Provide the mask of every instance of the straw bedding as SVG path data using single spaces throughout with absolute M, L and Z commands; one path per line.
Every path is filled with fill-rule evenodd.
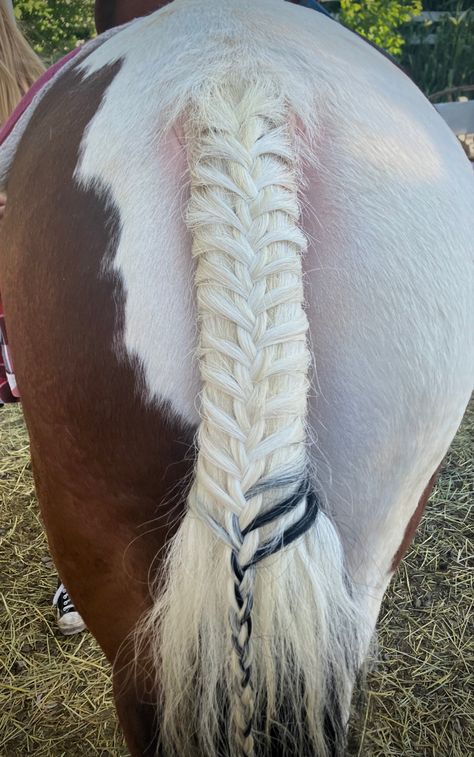
M 474 439 L 474 408 L 472 404 L 449 454 L 415 540 L 386 596 L 379 626 L 379 659 L 355 705 L 350 750 L 351 757 L 389 757 L 393 756 L 466 757 L 474 744 L 472 619 L 470 612 L 473 602 L 472 542 L 473 530 L 471 514 L 474 483 L 473 443 Z M 84 756 L 123 757 L 128 754 L 116 723 L 112 701 L 108 666 L 89 633 L 67 639 L 57 632 L 50 604 L 55 587 L 55 574 L 39 518 L 29 461 L 28 441 L 19 406 L 0 409 L 0 756 L 33 755 L 40 757 Z

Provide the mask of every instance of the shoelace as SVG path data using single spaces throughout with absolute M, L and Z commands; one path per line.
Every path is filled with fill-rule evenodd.
M 53 606 L 57 605 L 62 594 L 63 597 L 62 608 L 64 612 L 68 612 L 75 609 L 73 604 L 63 583 L 61 583 L 56 592 L 53 598 Z

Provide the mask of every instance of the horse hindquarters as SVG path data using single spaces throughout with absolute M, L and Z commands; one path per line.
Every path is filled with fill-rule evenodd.
M 54 505 L 47 503 L 50 536 L 78 593 L 85 573 L 90 579 L 78 605 L 100 641 L 105 629 L 94 618 L 107 594 L 88 555 L 99 555 L 104 532 L 109 546 L 105 559 L 125 592 L 134 573 L 142 590 L 127 603 L 131 628 L 148 600 L 147 571 L 170 532 L 165 528 L 136 540 L 139 524 L 169 512 L 168 494 L 191 467 L 185 444 L 201 419 L 195 405 L 201 386 L 196 359 L 196 306 L 193 296 L 192 240 L 182 219 L 189 160 L 194 172 L 192 230 L 198 264 L 199 309 L 207 321 L 200 366 L 214 407 L 204 413 L 198 471 L 188 513 L 170 551 L 170 571 L 165 593 L 160 585 L 144 641 L 154 646 L 158 688 L 165 686 L 164 734 L 181 755 L 207 752 L 222 737 L 250 752 L 257 741 L 269 754 L 284 730 L 285 717 L 304 697 L 312 708 L 284 738 L 300 740 L 296 750 L 303 755 L 310 739 L 323 744 L 325 711 L 334 679 L 344 713 L 360 654 L 358 643 L 370 637 L 393 560 L 421 494 L 457 427 L 469 393 L 472 349 L 465 332 L 469 297 L 470 205 L 472 178 L 453 139 L 415 88 L 378 55 L 331 22 L 281 3 L 286 24 L 279 48 L 272 37 L 283 33 L 270 2 L 248 3 L 254 23 L 251 38 L 240 14 L 228 7 L 228 28 L 212 2 L 174 3 L 169 12 L 129 27 L 91 56 L 50 95 L 16 162 L 11 182 L 25 192 L 32 165 L 44 190 L 36 211 L 45 224 L 38 235 L 37 218 L 18 231 L 9 289 L 25 293 L 11 305 L 12 341 L 26 346 L 17 370 L 31 436 L 61 494 Z M 300 258 L 302 229 L 310 243 L 303 257 L 306 309 L 314 367 L 307 440 L 301 435 L 305 390 Z M 310 487 L 319 493 L 323 511 L 306 535 L 275 555 L 268 555 L 308 509 L 304 475 L 311 468 Z M 56 103 L 73 116 L 70 132 L 49 140 Z M 83 356 L 83 392 L 67 357 L 78 338 Z M 43 351 L 28 338 L 28 322 L 55 335 Z M 279 328 L 283 346 L 271 360 L 260 359 Z M 33 374 L 39 388 L 45 369 L 54 400 L 25 380 Z M 285 502 L 269 525 L 257 518 L 281 502 Z M 38 137 L 49 143 L 49 154 L 37 156 Z M 105 603 L 109 619 L 120 618 L 120 608 Z M 235 77 L 235 41 L 244 46 Z M 298 222 L 294 197 L 299 193 L 304 213 Z M 55 195 L 61 195 L 61 213 L 53 213 Z M 71 535 L 69 509 L 81 539 Z M 251 657 L 252 616 L 257 654 Z M 288 413 L 292 418 L 282 434 L 279 425 Z M 270 716 L 279 723 L 262 735 Z M 177 69 L 166 64 L 180 50 Z M 316 468 L 303 465 L 307 451 Z M 124 570 L 124 554 L 134 557 Z M 53 526 L 64 507 L 60 528 Z
M 308 312 L 314 357 L 316 391 L 310 399 L 310 422 L 315 443 L 313 453 L 317 479 L 326 498 L 328 511 L 339 529 L 353 585 L 370 627 L 374 629 L 383 594 L 401 557 L 411 541 L 436 473 L 459 425 L 471 393 L 474 362 L 472 332 L 474 179 L 472 169 L 453 135 L 431 106 L 421 98 L 411 100 L 408 91 L 383 102 L 355 90 L 338 125 L 333 121 L 329 141 L 321 141 L 317 166 L 306 173 L 303 226 L 311 241 L 306 260 Z M 357 122 L 351 122 L 351 111 L 357 109 Z
M 8 211 L 2 228 L 0 276 L 15 364 L 30 441 L 37 493 L 54 562 L 87 626 L 99 642 L 110 663 L 117 663 L 115 693 L 124 728 L 136 755 L 144 753 L 154 734 L 154 716 L 147 717 L 145 701 L 149 687 L 145 676 L 133 686 L 134 645 L 125 641 L 150 603 L 149 572 L 178 518 L 192 461 L 193 427 L 173 419 L 165 408 L 149 406 L 137 390 L 137 365 L 115 349 L 123 327 L 124 293 L 118 278 L 105 269 L 118 241 L 117 219 L 106 200 L 70 181 L 77 164 L 81 139 L 117 69 L 108 69 L 82 87 L 76 70 L 67 72 L 44 97 L 33 113 L 8 180 Z M 57 108 L 70 119 L 67 128 L 57 120 Z M 38 144 L 49 144 L 48 150 L 37 151 Z

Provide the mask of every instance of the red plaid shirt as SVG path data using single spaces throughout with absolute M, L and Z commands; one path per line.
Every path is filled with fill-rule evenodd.
M 0 298 L 0 403 L 9 403 L 19 401 L 19 394 L 13 369 L 10 351 L 8 345 L 8 341 L 2 303 Z

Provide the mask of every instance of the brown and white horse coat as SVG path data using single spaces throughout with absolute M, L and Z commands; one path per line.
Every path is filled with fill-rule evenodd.
M 152 614 L 143 632 L 163 690 L 164 750 L 182 755 L 210 754 L 224 731 L 230 754 L 277 753 L 266 718 L 303 709 L 302 726 L 287 725 L 295 754 L 325 753 L 323 727 L 331 680 L 343 709 L 375 626 L 381 599 L 420 513 L 419 504 L 458 427 L 472 388 L 473 362 L 472 323 L 473 171 L 448 127 L 407 77 L 370 46 L 323 16 L 281 1 L 177 0 L 166 8 L 97 41 L 56 78 L 0 154 L 0 164 L 20 142 L 8 176 L 9 201 L 1 240 L 0 278 L 12 350 L 30 436 L 38 493 L 54 558 L 74 600 L 111 662 L 149 604 L 148 578 L 156 573 L 168 591 L 157 590 Z M 244 193 L 230 210 L 200 194 L 226 181 L 225 193 L 238 194 L 238 178 L 226 164 L 231 135 L 217 156 L 211 150 L 238 112 L 245 135 L 245 114 L 258 110 L 262 132 L 247 149 L 258 164 L 252 181 L 293 192 L 294 180 L 302 213 L 297 223 L 308 249 L 293 230 L 280 257 L 280 219 L 269 229 L 265 261 L 281 273 L 287 264 L 295 278 L 287 286 L 291 304 L 280 305 L 281 280 L 270 306 L 288 308 L 294 325 L 299 317 L 298 265 L 302 262 L 311 362 L 307 416 L 288 380 L 267 412 L 271 463 L 243 490 L 263 508 L 275 505 L 301 479 L 303 460 L 321 504 L 315 524 L 297 542 L 255 567 L 253 594 L 255 691 L 233 689 L 228 606 L 228 544 L 234 521 L 200 495 L 210 489 L 225 502 L 223 479 L 198 466 L 186 516 L 184 504 L 194 473 L 193 435 L 200 427 L 199 448 L 234 474 L 229 455 L 239 440 L 230 408 L 241 399 L 239 378 L 206 361 L 210 348 L 196 350 L 217 297 L 203 288 L 202 255 L 218 244 L 224 223 L 234 224 Z M 117 703 L 132 753 L 154 751 L 152 720 L 131 689 Z M 215 412 L 221 436 L 206 435 L 208 388 L 212 371 L 219 388 L 236 400 Z M 278 690 L 293 674 L 271 656 L 286 649 L 303 677 L 304 694 Z M 306 426 L 306 440 L 301 440 L 296 421 L 279 430 L 285 401 Z M 241 298 L 238 268 L 217 278 Z M 163 579 L 161 555 L 177 524 L 181 523 Z M 304 344 L 304 323 L 288 353 L 305 366 L 294 344 Z M 185 728 L 186 706 L 202 692 Z M 267 491 L 272 480 L 279 494 L 258 494 L 259 481 Z M 234 694 L 244 701 L 239 714 L 231 713 Z M 191 676 L 184 668 L 200 653 Z M 304 401 L 304 380 L 294 375 Z M 287 202 L 278 188 L 273 202 Z M 279 351 L 282 366 L 292 360 Z M 191 732 L 202 721 L 203 733 Z

